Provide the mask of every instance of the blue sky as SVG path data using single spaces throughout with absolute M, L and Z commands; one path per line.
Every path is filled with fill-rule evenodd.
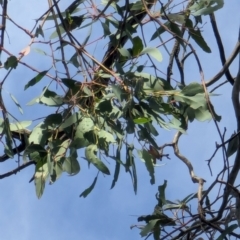
M 80 193 L 91 184 L 96 174 L 96 169 L 92 167 L 88 169 L 87 162 L 80 157 L 84 154 L 79 154 L 81 169 L 80 173 L 74 177 L 70 177 L 65 174 L 55 183 L 51 186 L 47 184 L 42 198 L 38 200 L 35 194 L 35 188 L 33 183 L 28 183 L 34 171 L 34 166 L 30 167 L 13 176 L 0 180 L 0 187 L 1 191 L 0 198 L 0 219 L 1 239 L 13 240 L 40 239 L 54 239 L 63 240 L 67 239 L 102 240 L 140 239 L 139 231 L 135 229 L 130 230 L 130 226 L 137 223 L 137 216 L 151 213 L 156 203 L 154 196 L 159 185 L 163 184 L 164 179 L 168 179 L 168 186 L 166 190 L 166 195 L 169 200 L 183 199 L 188 194 L 196 192 L 198 186 L 191 182 L 187 168 L 177 159 L 173 155 L 169 148 L 172 160 L 164 160 L 165 166 L 156 168 L 156 184 L 152 186 L 149 181 L 149 176 L 143 163 L 139 161 L 137 165 L 138 175 L 138 195 L 134 194 L 129 175 L 122 170 L 121 175 L 114 189 L 110 190 L 112 177 L 100 175 L 94 191 L 85 199 L 79 197 Z M 219 137 L 212 121 L 203 123 L 197 122 L 190 124 L 188 132 L 180 140 L 180 149 L 192 162 L 195 169 L 195 173 L 207 180 L 206 187 L 210 185 L 214 178 L 210 176 L 205 160 L 209 158 L 215 149 L 215 141 L 220 142 Z M 35 119 L 47 114 L 46 108 L 42 106 L 25 106 L 29 101 L 41 92 L 42 86 L 47 85 L 49 79 L 44 79 L 41 87 L 37 86 L 23 92 L 24 85 L 37 74 L 20 65 L 11 75 L 5 85 L 4 90 L 10 92 L 18 99 L 24 110 L 25 115 L 21 116 L 9 97 L 5 94 L 6 104 L 10 110 L 18 119 L 25 120 Z M 224 7 L 215 14 L 227 56 L 229 56 L 237 41 L 239 22 L 239 10 L 240 4 L 238 0 L 226 1 Z M 16 1 L 9 1 L 9 14 L 20 25 L 28 29 L 32 28 L 35 19 L 47 10 L 47 1 L 29 1 L 20 0 Z M 207 54 L 196 48 L 203 66 L 206 81 L 221 69 L 221 64 L 213 35 L 210 28 L 209 17 L 205 16 L 203 20 L 203 35 L 212 50 L 212 54 Z M 228 130 L 226 136 L 230 136 L 236 128 L 231 99 L 231 86 L 228 84 L 216 91 L 220 95 L 212 98 L 217 113 L 223 117 L 220 126 L 222 131 L 225 126 Z M 30 39 L 10 23 L 5 38 L 6 48 L 12 53 L 16 55 L 29 44 Z M 46 70 L 50 63 L 50 59 L 42 57 L 33 51 L 22 60 L 32 64 L 38 69 Z M 200 77 L 194 63 L 187 61 L 186 78 L 192 81 L 200 82 Z M 161 131 L 158 139 L 159 145 L 171 141 L 175 131 Z M 213 173 L 217 174 L 222 165 L 221 154 L 218 154 L 212 164 Z M 1 165 L 1 174 L 17 166 L 13 159 Z M 234 76 L 238 72 L 236 60 L 230 68 Z M 166 69 L 167 62 L 161 62 L 161 68 Z M 0 77 L 2 78 L 6 72 L 1 69 Z M 163 51 L 163 59 L 168 59 Z M 174 78 L 178 79 L 180 77 L 175 73 Z M 110 170 L 114 169 L 114 164 L 110 166 Z M 6 54 L 2 56 L 3 63 Z M 97 46 L 102 48 L 103 44 Z

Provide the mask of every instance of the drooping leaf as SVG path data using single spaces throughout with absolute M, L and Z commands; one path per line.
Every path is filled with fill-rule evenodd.
M 36 29 L 35 34 L 35 35 L 37 38 L 40 34 L 44 39 L 44 33 L 40 24 Z
M 92 144 L 90 145 L 89 146 L 85 148 L 85 156 L 87 160 L 91 163 L 99 170 L 105 174 L 110 175 L 110 171 L 109 170 L 105 165 L 96 155 L 96 154 L 98 150 L 98 149 L 97 145 Z
M 10 93 L 9 92 L 10 97 L 11 97 L 15 104 L 18 108 L 21 114 L 23 114 L 23 111 L 20 105 L 15 97 Z
M 16 68 L 18 64 L 18 61 L 16 57 L 14 56 L 10 56 L 10 58 L 9 56 L 7 60 L 4 64 L 4 67 L 7 71 L 10 67 L 11 68 L 17 69 Z
M 231 140 L 228 144 L 227 151 L 227 157 L 229 157 L 234 154 L 237 150 L 239 146 L 239 143 L 238 136 L 236 136 L 236 133 L 232 134 L 231 137 L 232 139 Z M 232 138 L 233 136 L 235 138 Z
M 77 172 L 78 174 L 80 170 L 80 166 L 79 163 L 77 159 L 73 157 L 68 157 L 64 160 L 63 165 L 63 171 L 65 171 L 72 176 L 77 174 Z
M 95 176 L 93 183 L 89 186 L 91 187 L 89 187 L 82 192 L 79 197 L 82 197 L 86 198 L 91 192 L 94 188 L 97 181 L 98 175 L 98 173 L 96 177 Z
M 37 162 L 36 169 L 34 177 L 35 186 L 36 194 L 38 198 L 42 198 L 41 197 L 44 191 L 45 187 L 45 182 L 47 178 L 49 175 L 47 163 L 47 161 L 43 159 L 41 159 L 41 160 Z
M 194 29 L 192 21 L 189 18 L 186 22 L 186 27 L 188 27 L 189 31 L 189 33 L 191 37 L 205 52 L 210 53 L 211 53 L 211 50 L 205 41 L 201 34 L 200 30 L 198 29 Z
M 151 178 L 150 181 L 151 184 L 154 184 L 155 182 L 154 170 L 153 161 L 152 157 L 150 153 L 144 149 L 142 151 L 138 150 L 139 157 L 143 159 L 145 163 L 147 169 Z
M 115 185 L 118 179 L 120 171 L 120 167 L 121 165 L 119 161 L 121 157 L 121 152 L 122 142 L 120 139 L 118 142 L 118 147 L 116 151 L 116 160 L 117 158 L 115 168 L 113 181 L 112 182 L 111 189 L 114 188 Z
M 165 194 L 165 190 L 167 186 L 167 180 L 164 180 L 164 184 L 163 185 L 159 185 L 158 190 L 159 194 L 158 199 L 159 200 L 158 205 L 162 207 L 166 202 Z

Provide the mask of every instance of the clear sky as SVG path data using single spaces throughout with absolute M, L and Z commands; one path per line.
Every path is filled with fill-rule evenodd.
M 47 184 L 42 198 L 38 200 L 35 194 L 34 183 L 27 183 L 34 173 L 34 166 L 30 167 L 13 176 L 0 180 L 0 219 L 1 239 L 12 240 L 22 240 L 31 239 L 35 240 L 50 239 L 66 240 L 64 239 L 105 240 L 140 239 L 139 231 L 135 229 L 131 230 L 130 226 L 137 223 L 137 216 L 147 214 L 151 214 L 156 203 L 155 196 L 158 185 L 163 184 L 164 179 L 168 180 L 168 186 L 166 190 L 166 197 L 170 200 L 183 199 L 186 195 L 197 192 L 198 185 L 191 183 L 187 168 L 177 159 L 173 155 L 169 148 L 172 160 L 164 160 L 165 166 L 156 168 L 156 185 L 150 185 L 149 176 L 143 163 L 139 161 L 137 165 L 138 175 L 138 195 L 134 194 L 132 187 L 130 176 L 122 170 L 121 175 L 114 189 L 110 190 L 112 177 L 100 175 L 96 186 L 92 193 L 85 199 L 79 197 L 80 193 L 91 184 L 96 174 L 96 169 L 92 167 L 88 169 L 87 162 L 81 158 L 85 154 L 79 153 L 81 169 L 80 173 L 74 177 L 70 177 L 65 174 L 55 183 L 51 186 Z M 220 142 L 219 137 L 212 121 L 204 123 L 198 122 L 191 123 L 187 134 L 180 139 L 180 150 L 192 161 L 196 174 L 207 180 L 206 187 L 210 185 L 214 178 L 210 176 L 206 161 L 214 151 L 216 141 Z M 48 79 L 43 80 L 42 84 L 23 92 L 24 85 L 37 74 L 20 65 L 6 82 L 4 90 L 10 92 L 18 99 L 24 110 L 24 115 L 20 115 L 6 92 L 4 96 L 7 105 L 12 113 L 20 120 L 29 120 L 44 116 L 48 113 L 43 106 L 25 106 L 31 99 L 40 94 L 43 86 L 47 85 Z M 239 16 L 240 2 L 236 0 L 226 1 L 224 7 L 215 13 L 227 57 L 236 45 L 240 20 Z M 11 0 L 9 4 L 9 14 L 18 24 L 28 29 L 32 28 L 36 19 L 48 9 L 47 1 L 39 1 Z M 220 70 L 221 64 L 209 21 L 209 16 L 204 16 L 203 21 L 203 35 L 212 50 L 212 54 L 205 53 L 197 47 L 196 48 L 204 69 L 205 79 L 209 79 Z M 216 91 L 219 95 L 212 98 L 217 113 L 223 118 L 220 124 L 221 130 L 226 126 L 228 138 L 236 128 L 231 99 L 231 86 L 228 84 Z M 10 23 L 5 38 L 6 47 L 11 53 L 16 55 L 29 44 L 30 40 L 26 35 Z M 24 58 L 24 62 L 30 63 L 39 69 L 45 70 L 49 67 L 50 59 L 36 53 L 32 50 L 30 54 Z M 200 82 L 199 72 L 188 62 L 186 74 L 188 80 Z M 161 129 L 158 141 L 160 145 L 171 140 L 176 131 L 165 131 Z M 0 174 L 10 170 L 16 166 L 15 158 L 1 165 Z M 213 173 L 217 174 L 222 165 L 221 155 L 217 155 L 212 164 Z M 235 61 L 230 68 L 234 77 L 237 72 L 237 64 Z M 168 62 L 163 51 L 163 61 L 160 66 L 165 70 Z M 0 78 L 7 72 L 1 69 Z M 110 169 L 114 171 L 114 165 L 108 165 Z M 178 79 L 180 77 L 175 73 L 174 78 Z M 1 59 L 4 63 L 6 55 Z M 62 1 L 66 7 L 67 1 Z M 181 178 L 177 177 L 181 172 Z

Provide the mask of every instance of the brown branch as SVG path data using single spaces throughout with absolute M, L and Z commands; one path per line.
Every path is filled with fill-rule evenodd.
M 223 66 L 225 64 L 226 60 L 224 49 L 220 35 L 218 30 L 216 21 L 214 13 L 211 13 L 210 16 L 210 20 L 213 30 L 217 43 L 217 45 L 219 50 L 220 58 Z M 225 74 L 225 75 L 227 79 L 231 84 L 232 85 L 234 84 L 234 80 L 230 73 L 229 69 L 226 69 Z
M 31 165 L 35 165 L 37 163 L 34 161 L 30 161 L 28 162 L 23 164 L 16 168 L 11 171 L 8 172 L 1 175 L 0 174 L 0 179 L 2 179 L 10 176 L 14 174 L 16 174 L 23 169 Z

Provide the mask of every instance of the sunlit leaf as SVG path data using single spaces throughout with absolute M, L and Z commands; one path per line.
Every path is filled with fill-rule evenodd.
M 159 49 L 151 47 L 146 47 L 148 48 L 144 48 L 141 52 L 140 54 L 142 55 L 147 54 L 148 54 L 153 57 L 158 61 L 161 62 L 162 60 L 162 55 L 159 50 Z
M 110 172 L 103 162 L 96 156 L 96 154 L 98 150 L 97 145 L 94 145 L 93 144 L 89 145 L 89 146 L 85 148 L 85 156 L 87 160 L 91 163 L 99 170 L 105 174 L 110 175 Z

